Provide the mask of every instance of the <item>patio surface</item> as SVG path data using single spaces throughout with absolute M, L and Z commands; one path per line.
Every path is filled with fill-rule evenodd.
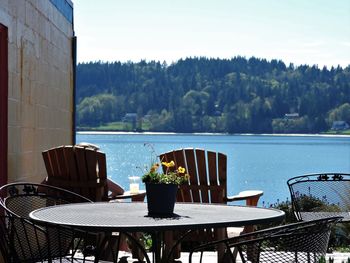
M 326 258 L 328 263 L 328 261 L 329 257 L 334 259 L 334 263 L 343 263 L 341 262 L 347 263 L 347 259 L 350 258 L 350 253 L 343 253 L 335 252 L 331 254 L 327 254 Z M 132 259 L 130 253 L 126 252 L 120 251 L 119 256 L 121 258 L 120 263 L 126 263 L 139 262 L 135 259 Z M 206 252 L 204 255 L 202 263 L 215 263 L 217 262 L 216 253 L 214 252 Z M 188 256 L 189 254 L 185 252 L 181 252 L 181 257 L 177 262 L 187 263 L 188 261 Z M 197 253 L 193 258 L 193 263 L 195 263 L 199 262 L 199 253 Z M 237 260 L 237 262 L 242 262 L 239 260 Z M 149 255 L 150 257 L 151 259 L 151 255 Z

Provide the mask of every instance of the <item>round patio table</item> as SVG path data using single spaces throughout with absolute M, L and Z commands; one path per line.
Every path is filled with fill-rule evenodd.
M 123 203 L 109 203 L 99 202 L 97 203 L 85 203 L 61 205 L 41 208 L 30 213 L 30 217 L 38 223 L 48 224 L 56 224 L 84 229 L 90 231 L 103 232 L 121 232 L 125 234 L 133 232 L 148 232 L 154 234 L 155 247 L 159 247 L 157 243 L 161 242 L 159 238 L 164 231 L 181 230 L 194 230 L 208 228 L 232 227 L 261 224 L 265 224 L 273 222 L 281 221 L 285 216 L 284 212 L 276 209 L 241 206 L 236 206 L 209 204 L 176 203 L 173 216 L 165 218 L 159 218 L 148 216 L 147 208 L 147 204 L 139 202 Z M 162 260 L 160 251 L 155 251 L 155 262 L 161 262 Z

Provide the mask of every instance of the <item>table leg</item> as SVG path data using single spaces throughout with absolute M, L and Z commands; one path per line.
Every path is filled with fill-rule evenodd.
M 173 235 L 167 235 L 166 238 L 170 239 L 168 240 L 164 239 L 165 245 L 165 247 L 163 257 L 163 262 L 170 262 L 174 261 L 174 257 L 177 256 L 176 258 L 180 257 L 181 251 L 177 249 L 180 247 L 180 243 L 189 235 L 196 230 L 188 230 L 187 232 L 177 238 L 176 242 L 173 245 L 173 238 L 172 240 Z M 167 234 L 172 233 L 169 230 Z
M 192 230 L 190 230 L 178 238 L 174 245 L 172 240 L 166 240 L 173 235 L 169 235 L 170 231 L 162 232 L 154 232 L 150 235 L 152 235 L 153 261 L 153 262 L 158 263 L 166 263 L 173 262 L 174 260 L 174 254 L 176 251 L 176 249 L 184 238 L 191 233 L 192 233 Z
M 257 249 L 256 247 L 249 246 L 247 250 L 247 257 L 249 261 L 254 262 L 252 263 L 258 262 L 258 259 L 256 258 L 258 254 Z M 247 233 L 254 232 L 255 228 L 255 226 L 253 225 L 248 225 L 244 227 L 243 233 Z
M 224 258 L 225 254 L 225 246 L 224 244 L 220 244 L 217 249 L 217 252 L 218 262 L 222 262 Z M 216 235 L 216 240 L 222 240 L 226 238 L 226 228 L 219 228 L 221 229 L 216 229 L 216 232 L 215 230 L 217 237 Z
M 137 245 L 133 243 L 130 239 L 129 245 L 129 249 L 130 247 L 131 253 L 133 258 L 137 258 L 141 263 L 143 261 L 144 255 L 142 251 L 138 249 Z M 138 232 L 130 234 L 137 240 L 140 240 L 142 233 Z
M 176 248 L 185 237 L 192 233 L 192 230 L 190 230 L 177 239 L 177 241 L 172 246 L 168 245 L 171 243 L 165 244 L 165 241 L 164 232 L 160 232 L 156 231 L 151 233 L 152 243 L 152 262 L 155 263 L 168 263 L 173 261 L 173 254 Z M 138 240 L 134 238 L 134 236 L 128 233 L 123 233 L 135 243 L 145 256 L 147 263 L 150 263 L 150 260 L 145 250 Z
M 151 262 L 147 254 L 147 252 L 143 246 L 144 245 L 140 244 L 140 241 L 131 234 L 127 233 L 128 232 L 123 232 L 123 234 L 129 238 L 131 241 L 132 239 L 133 244 L 135 244 L 138 248 L 144 255 L 145 259 L 147 263 L 151 263 Z M 154 259 L 153 257 L 153 262 L 155 262 Z M 153 236 L 152 239 L 153 241 Z
M 153 262 L 157 263 L 161 263 L 162 255 L 162 233 L 160 232 L 154 232 L 150 235 L 152 236 L 152 240 L 153 258 Z
M 164 234 L 164 256 L 167 257 L 168 260 L 166 261 L 170 262 L 174 261 L 174 260 L 179 258 L 181 253 L 181 246 L 180 242 L 177 242 L 181 236 L 179 236 L 179 232 L 169 231 L 165 231 Z

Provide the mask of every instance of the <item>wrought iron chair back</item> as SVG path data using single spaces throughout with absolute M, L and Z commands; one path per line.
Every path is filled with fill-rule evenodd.
M 312 262 L 318 263 L 321 258 L 324 257 L 327 251 L 331 228 L 333 225 L 342 219 L 342 217 L 331 217 L 281 226 L 253 232 L 232 238 L 222 240 L 205 244 L 198 247 L 190 252 L 189 262 L 193 262 L 192 258 L 194 253 L 208 251 L 220 245 L 225 245 L 226 251 L 224 262 L 235 262 L 232 248 L 237 248 L 240 256 L 243 263 L 248 262 L 254 263 L 261 262 Z M 202 257 L 200 257 L 200 262 L 202 261 Z
M 5 262 L 42 262 L 54 259 L 65 259 L 67 263 L 69 259 L 73 257 L 74 251 L 71 246 L 74 242 L 76 237 L 73 231 L 70 231 L 66 228 L 62 228 L 58 226 L 54 228 L 39 227 L 28 220 L 24 218 L 9 214 L 4 216 L 0 216 L 0 229 L 1 233 L 0 240 L 0 248 Z M 52 236 L 53 229 L 55 232 L 55 236 Z
M 350 174 L 342 173 L 320 173 L 316 174 L 310 174 L 299 176 L 292 178 L 287 181 L 291 196 L 292 207 L 295 215 L 298 221 L 306 221 L 324 217 L 343 216 L 349 218 L 350 206 Z
M 68 260 L 75 260 L 75 253 L 80 249 L 82 258 L 92 255 L 98 257 L 97 245 L 101 242 L 107 242 L 107 240 L 101 241 L 104 236 L 97 233 L 90 233 L 72 228 L 55 225 L 37 225 L 30 220 L 29 213 L 35 209 L 54 205 L 71 203 L 76 202 L 91 202 L 89 199 L 69 191 L 47 185 L 28 183 L 15 183 L 5 185 L 0 188 L 0 202 L 2 210 L 1 227 L 2 236 L 0 244 L 2 253 L 8 262 L 42 262 L 53 259 Z
M 5 185 L 0 188 L 0 200 L 4 205 L 10 212 L 15 214 L 20 217 L 29 218 L 29 213 L 34 210 L 39 208 L 51 206 L 56 205 L 73 203 L 92 202 L 91 200 L 75 193 L 57 187 L 46 185 L 41 184 L 29 183 L 23 182 L 25 183 L 14 183 Z

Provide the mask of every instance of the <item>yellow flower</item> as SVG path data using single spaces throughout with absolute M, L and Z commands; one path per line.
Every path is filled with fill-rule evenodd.
M 185 173 L 186 171 L 186 169 L 180 166 L 178 168 L 178 172 L 181 173 Z
M 162 165 L 166 166 L 168 168 L 176 166 L 175 165 L 174 161 L 170 161 L 172 162 L 167 163 L 169 162 L 162 162 Z
M 156 172 L 158 170 L 159 166 L 159 165 L 160 164 L 156 163 L 154 164 L 153 164 L 150 170 L 150 172 Z

